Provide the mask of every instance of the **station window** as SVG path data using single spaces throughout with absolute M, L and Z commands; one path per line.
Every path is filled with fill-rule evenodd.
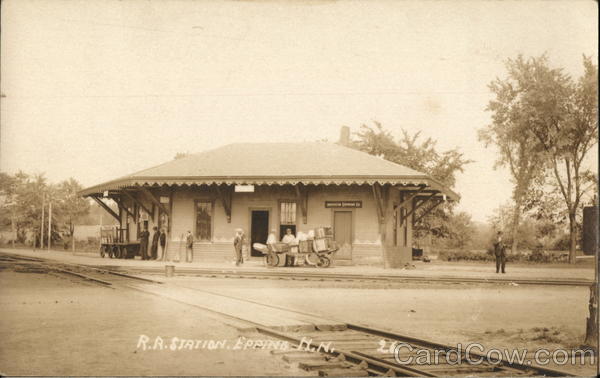
M 280 238 L 285 234 L 287 228 L 291 229 L 294 236 L 296 233 L 296 208 L 297 210 L 296 202 L 281 202 L 280 207 Z
M 212 202 L 208 201 L 196 201 L 196 226 L 195 235 L 197 241 L 212 241 Z

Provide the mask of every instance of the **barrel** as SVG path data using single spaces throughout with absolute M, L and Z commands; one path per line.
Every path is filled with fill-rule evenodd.
M 175 266 L 171 265 L 166 265 L 165 268 L 165 273 L 166 277 L 173 277 L 174 275 L 175 270 Z

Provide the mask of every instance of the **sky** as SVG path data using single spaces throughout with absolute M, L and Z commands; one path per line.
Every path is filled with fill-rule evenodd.
M 598 10 L 595 1 L 291 1 L 25 0 L 2 0 L 0 132 L 0 172 L 44 173 L 52 183 L 73 177 L 87 187 L 171 160 L 179 152 L 198 152 L 236 142 L 336 141 L 342 124 L 357 132 L 361 124 L 379 121 L 397 137 L 403 130 L 435 139 L 440 150 L 458 148 L 471 162 L 459 176 L 455 189 L 462 197 L 457 209 L 482 222 L 511 197 L 512 185 L 506 169 L 493 169 L 497 151 L 478 142 L 476 131 L 490 124 L 490 113 L 484 110 L 492 97 L 487 86 L 494 78 L 506 76 L 504 61 L 509 58 L 547 54 L 553 66 L 562 67 L 576 78 L 583 73 L 582 54 L 591 55 L 597 65 Z M 593 166 L 598 160 L 593 156 L 589 160 Z

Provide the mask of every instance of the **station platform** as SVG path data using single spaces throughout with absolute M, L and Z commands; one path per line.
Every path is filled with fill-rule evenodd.
M 328 268 L 322 268 L 302 266 L 296 267 L 266 267 L 262 258 L 252 258 L 240 266 L 235 266 L 234 262 L 199 262 L 187 263 L 183 262 L 145 261 L 138 259 L 118 259 L 102 258 L 99 254 L 53 250 L 43 250 L 0 248 L 0 252 L 27 257 L 38 258 L 99 267 L 118 267 L 125 270 L 130 269 L 150 269 L 154 271 L 163 271 L 166 265 L 175 265 L 175 271 L 182 270 L 201 273 L 207 271 L 222 270 L 230 272 L 242 272 L 246 273 L 257 272 L 276 272 L 280 274 L 288 271 L 290 275 L 302 273 L 307 274 L 316 273 L 334 276 L 358 275 L 388 277 L 399 277 L 431 279 L 458 279 L 463 278 L 467 280 L 479 279 L 502 280 L 508 283 L 520 280 L 551 280 L 580 281 L 592 283 L 595 275 L 593 264 L 580 265 L 556 264 L 507 264 L 507 274 L 496 274 L 494 262 L 484 263 L 446 262 L 433 260 L 428 263 L 414 260 L 411 269 L 386 269 L 376 266 L 332 266 Z

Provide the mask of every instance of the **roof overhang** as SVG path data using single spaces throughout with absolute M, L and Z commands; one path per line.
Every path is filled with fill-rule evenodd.
M 460 198 L 457 194 L 430 177 L 424 176 L 403 177 L 393 176 L 386 177 L 358 176 L 335 176 L 287 177 L 282 176 L 260 177 L 228 177 L 130 177 L 118 179 L 84 189 L 78 194 L 85 197 L 102 195 L 105 191 L 119 191 L 129 188 L 144 187 L 177 186 L 224 185 L 265 185 L 269 186 L 294 185 L 300 184 L 309 185 L 387 185 L 403 187 L 420 187 L 425 186 L 436 192 L 441 196 L 446 196 L 448 200 L 456 201 Z

